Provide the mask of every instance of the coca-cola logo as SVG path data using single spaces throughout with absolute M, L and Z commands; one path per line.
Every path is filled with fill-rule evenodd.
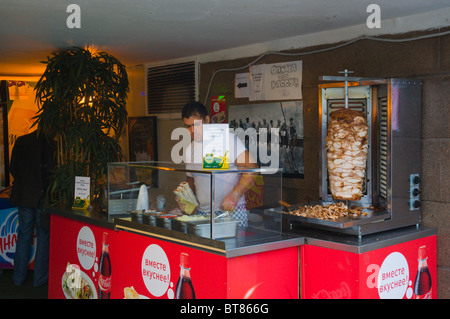
M 322 289 L 315 293 L 310 296 L 314 299 L 351 299 L 351 292 L 350 288 L 346 282 L 341 282 L 339 286 L 335 289 L 330 290 Z
M 100 274 L 99 276 L 98 283 L 100 290 L 106 293 L 110 292 L 111 288 L 111 277 L 107 277 Z

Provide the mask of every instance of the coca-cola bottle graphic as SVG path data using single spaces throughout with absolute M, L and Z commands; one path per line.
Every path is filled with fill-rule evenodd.
M 177 283 L 175 293 L 175 299 L 195 299 L 195 294 L 190 275 L 190 264 L 189 255 L 184 252 L 180 254 L 180 276 Z
M 427 264 L 426 246 L 420 246 L 418 252 L 418 271 L 415 279 L 414 288 L 414 294 L 416 295 L 416 299 L 431 299 L 431 290 L 432 286 L 431 277 Z
M 111 265 L 109 253 L 109 242 L 108 233 L 104 231 L 103 235 L 102 252 L 100 260 L 99 270 L 98 287 L 99 299 L 109 299 L 111 291 Z

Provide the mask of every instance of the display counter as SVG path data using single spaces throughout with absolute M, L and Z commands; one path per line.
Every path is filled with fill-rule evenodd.
M 287 235 L 254 229 L 241 230 L 237 237 L 218 240 L 196 236 L 160 227 L 151 226 L 134 221 L 129 217 L 115 218 L 111 221 L 106 215 L 92 211 L 51 208 L 51 217 L 49 298 L 100 298 L 101 277 L 110 277 L 109 293 L 102 295 L 111 298 L 181 298 L 185 297 L 206 298 L 299 298 L 299 248 L 304 242 L 302 237 Z M 180 276 L 185 269 L 189 269 L 190 284 L 185 289 Z M 107 245 L 108 265 L 105 269 L 105 249 Z M 107 244 L 105 242 L 104 233 L 107 233 Z M 186 263 L 184 269 L 180 263 Z
M 109 166 L 107 212 L 100 212 L 67 208 L 51 208 L 49 298 L 131 298 L 172 299 L 195 298 L 203 299 L 284 298 L 437 298 L 437 283 L 436 230 L 417 226 L 411 226 L 364 236 L 338 234 L 318 229 L 301 228 L 296 224 L 286 225 L 285 213 L 274 214 L 268 207 L 280 207 L 282 178 L 276 171 L 269 174 L 263 170 L 242 170 L 230 172 L 210 171 L 195 168 L 188 170 L 177 166 L 142 163 L 114 163 Z M 244 195 L 247 208 L 245 223 L 238 223 L 231 212 L 217 210 L 216 205 L 225 194 L 214 184 L 227 174 L 245 174 L 252 177 L 254 182 Z M 196 202 L 194 211 L 183 206 L 176 192 L 187 176 L 195 175 L 205 177 L 208 191 L 200 195 L 215 214 L 198 215 L 199 208 L 205 209 L 205 205 Z
M 437 298 L 436 229 L 421 227 L 409 227 L 363 237 L 360 241 L 357 237 L 340 235 L 314 229 L 296 229 L 288 234 L 279 235 L 255 233 L 240 239 L 213 240 L 138 223 L 126 218 L 117 218 L 112 221 L 103 213 L 75 210 L 51 209 L 51 240 L 49 298 L 77 298 L 77 282 L 69 279 L 80 278 L 79 282 L 91 287 L 91 298 L 99 298 L 98 280 L 100 276 L 103 234 L 108 232 L 109 252 L 111 271 L 111 289 L 110 298 L 175 298 L 181 296 L 175 292 L 180 273 L 180 256 L 188 254 L 190 263 L 190 275 L 196 298 L 303 298 L 308 299 L 345 298 Z M 419 270 L 419 251 L 425 246 L 428 272 Z M 426 293 L 420 294 L 421 281 L 431 282 Z M 69 264 L 78 269 L 78 274 L 66 271 Z

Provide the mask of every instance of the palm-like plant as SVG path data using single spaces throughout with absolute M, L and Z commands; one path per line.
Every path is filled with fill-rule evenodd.
M 48 189 L 50 205 L 69 205 L 73 201 L 75 176 L 91 176 L 91 203 L 97 205 L 102 202 L 106 181 L 107 163 L 121 160 L 123 156 L 119 141 L 127 120 L 126 101 L 129 85 L 125 66 L 114 57 L 104 52 L 92 52 L 88 49 L 75 48 L 55 53 L 45 61 L 47 68 L 35 87 L 36 99 L 39 109 L 36 119 L 33 125 L 37 125 L 38 132 L 55 134 L 57 143 L 57 164 Z

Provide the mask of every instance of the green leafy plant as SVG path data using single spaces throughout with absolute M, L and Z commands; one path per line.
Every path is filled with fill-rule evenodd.
M 106 182 L 107 163 L 121 160 L 123 156 L 119 141 L 127 120 L 126 102 L 129 84 L 125 66 L 114 57 L 104 52 L 92 52 L 88 49 L 74 48 L 68 50 L 55 53 L 44 62 L 47 66 L 45 71 L 35 87 L 36 99 L 39 109 L 33 125 L 37 125 L 38 131 L 47 135 L 54 134 L 57 144 L 57 166 L 54 170 L 48 190 L 50 205 L 71 205 L 74 198 L 74 188 L 75 176 L 89 176 L 91 180 L 91 202 L 94 206 L 102 204 Z

